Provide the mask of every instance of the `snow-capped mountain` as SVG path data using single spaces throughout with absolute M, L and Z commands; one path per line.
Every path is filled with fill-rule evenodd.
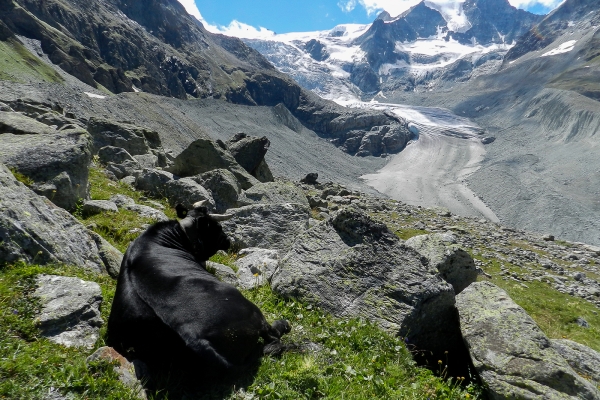
M 328 31 L 273 35 L 267 39 L 245 39 L 246 43 L 261 53 L 281 71 L 290 75 L 302 86 L 326 98 L 345 104 L 379 93 L 381 98 L 386 92 L 401 91 L 428 91 L 449 83 L 467 80 L 481 73 L 487 73 L 496 69 L 501 65 L 502 59 L 518 37 L 527 32 L 541 17 L 513 7 L 505 0 L 469 0 L 459 3 L 442 0 L 428 0 L 420 3 L 400 15 L 393 18 L 386 12 L 381 13 L 373 23 L 368 25 L 340 25 Z

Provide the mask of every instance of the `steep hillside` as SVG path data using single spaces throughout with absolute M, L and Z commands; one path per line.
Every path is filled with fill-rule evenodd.
M 490 207 L 503 223 L 535 230 L 551 232 L 564 238 L 600 244 L 600 207 L 597 190 L 600 184 L 597 172 L 600 168 L 597 135 L 600 124 L 597 78 L 600 68 L 597 58 L 598 50 L 598 24 L 600 20 L 600 10 L 597 3 L 569 0 L 548 16 L 520 40 L 508 54 L 500 70 L 467 83 L 455 86 L 452 90 L 424 95 L 388 94 L 394 101 L 432 105 L 445 105 L 458 114 L 473 119 L 497 140 L 486 146 L 487 153 L 480 169 L 468 179 L 470 186 Z

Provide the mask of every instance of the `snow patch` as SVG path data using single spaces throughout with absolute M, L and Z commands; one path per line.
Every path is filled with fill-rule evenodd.
M 84 92 L 84 94 L 85 94 L 91 98 L 95 98 L 102 99 L 106 98 L 106 96 L 96 94 L 88 92 Z
M 425 5 L 430 8 L 437 10 L 447 22 L 449 30 L 459 33 L 463 33 L 469 30 L 472 26 L 468 20 L 464 12 L 463 7 L 464 0 L 426 0 Z
M 577 42 L 577 40 L 571 40 L 561 44 L 561 45 L 556 48 L 541 55 L 541 57 L 551 56 L 564 53 L 570 52 L 574 47 Z

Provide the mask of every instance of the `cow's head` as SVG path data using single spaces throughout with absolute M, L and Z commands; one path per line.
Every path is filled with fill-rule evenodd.
M 209 214 L 203 202 L 199 202 L 193 205 L 193 209 L 189 210 L 179 203 L 176 207 L 177 215 L 181 219 L 179 222 L 189 240 L 192 244 L 195 257 L 202 261 L 206 261 L 219 250 L 227 250 L 230 246 L 230 241 L 224 232 L 219 222 L 232 218 L 233 215 Z

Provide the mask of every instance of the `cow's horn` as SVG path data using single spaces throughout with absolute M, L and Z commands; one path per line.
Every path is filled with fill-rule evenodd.
M 200 201 L 199 201 L 193 204 L 193 208 L 202 207 L 202 206 L 206 206 L 208 202 L 208 200 L 202 200 Z
M 215 220 L 221 222 L 221 221 L 225 221 L 231 219 L 235 215 L 231 214 L 210 214 L 210 218 L 211 217 Z

